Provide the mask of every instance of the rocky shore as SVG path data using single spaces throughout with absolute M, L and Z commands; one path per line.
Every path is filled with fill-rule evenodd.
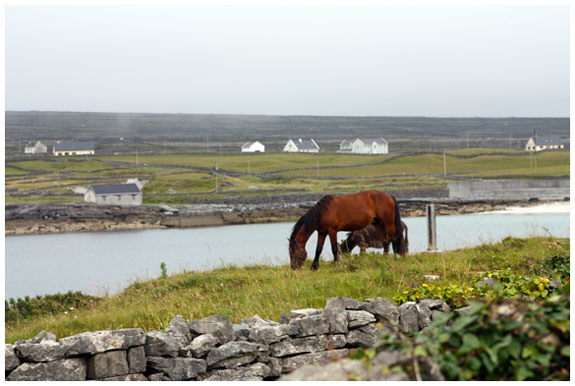
M 114 231 L 194 227 L 260 223 L 285 222 L 297 221 L 318 199 L 309 199 L 300 202 L 283 199 L 276 199 L 257 202 L 241 201 L 231 199 L 221 203 L 201 203 L 186 205 L 146 205 L 130 207 L 112 206 L 100 206 L 82 203 L 74 204 L 5 204 L 5 235 L 15 235 L 72 232 Z M 425 216 L 426 205 L 433 202 L 436 206 L 436 215 L 464 214 L 502 210 L 511 206 L 520 207 L 540 205 L 542 201 L 498 201 L 484 200 L 478 201 L 407 199 L 398 200 L 402 216 L 407 217 Z

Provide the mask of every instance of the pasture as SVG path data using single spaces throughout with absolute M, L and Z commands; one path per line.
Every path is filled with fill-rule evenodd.
M 369 189 L 389 190 L 445 187 L 450 180 L 464 178 L 529 178 L 567 176 L 570 172 L 570 152 L 545 152 L 533 155 L 519 151 L 505 151 L 490 149 L 466 149 L 449 151 L 445 156 L 445 176 L 443 153 L 431 152 L 363 156 L 330 153 L 308 154 L 267 153 L 262 154 L 173 154 L 118 156 L 82 156 L 66 158 L 43 157 L 26 159 L 8 160 L 5 165 L 5 188 L 19 191 L 6 197 L 6 203 L 51 201 L 82 202 L 84 198 L 70 189 L 98 184 L 121 183 L 132 177 L 149 182 L 144 188 L 144 203 L 151 204 L 164 203 L 185 204 L 188 200 L 229 195 L 251 196 L 295 192 L 350 192 Z
M 30 338 L 43 330 L 55 333 L 59 338 L 87 331 L 140 327 L 146 330 L 163 330 L 177 314 L 191 320 L 213 315 L 227 316 L 235 323 L 255 315 L 277 321 L 282 312 L 304 308 L 323 308 L 328 297 L 342 296 L 362 300 L 369 298 L 381 297 L 401 303 L 418 297 L 425 291 L 434 286 L 440 289 L 432 295 L 440 297 L 454 307 L 459 307 L 478 294 L 485 296 L 480 283 L 483 276 L 505 277 L 513 285 L 503 295 L 514 298 L 520 294 L 538 299 L 547 295 L 545 285 L 558 278 L 565 284 L 569 279 L 569 267 L 562 267 L 564 276 L 559 276 L 546 265 L 550 258 L 559 256 L 569 261 L 571 240 L 546 237 L 524 239 L 508 238 L 499 243 L 438 253 L 418 253 L 402 257 L 372 253 L 356 255 L 342 254 L 339 266 L 325 261 L 317 271 L 310 270 L 311 262 L 309 257 L 302 270 L 292 270 L 288 264 L 277 267 L 260 265 L 243 267 L 229 267 L 203 272 L 186 271 L 170 276 L 166 275 L 166 266 L 160 266 L 155 277 L 137 279 L 124 291 L 112 296 L 105 294 L 95 298 L 72 294 L 64 303 L 62 295 L 6 302 L 5 338 L 7 343 Z M 426 275 L 439 276 L 438 280 L 427 279 Z

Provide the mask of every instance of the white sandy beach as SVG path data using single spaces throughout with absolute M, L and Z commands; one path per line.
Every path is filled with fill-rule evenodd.
M 541 214 L 550 213 L 548 214 L 557 213 L 570 213 L 570 202 L 560 201 L 562 202 L 556 202 L 544 203 L 544 204 L 526 207 L 510 206 L 503 210 L 485 212 L 483 213 L 490 214 L 496 213 L 503 214 Z

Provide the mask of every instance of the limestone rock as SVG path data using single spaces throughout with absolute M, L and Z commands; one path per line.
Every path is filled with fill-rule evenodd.
M 321 314 L 317 314 L 311 316 L 293 319 L 289 324 L 296 327 L 298 331 L 297 337 L 303 337 L 307 336 L 316 335 L 326 334 L 330 332 L 330 324 L 328 320 Z
M 144 344 L 146 340 L 146 336 L 142 329 L 125 329 L 109 331 L 86 332 L 69 337 L 60 339 L 60 343 L 65 347 L 69 356 L 85 354 L 94 354 L 112 350 L 125 350 L 131 347 L 139 346 Z
M 346 357 L 349 353 L 349 349 L 341 349 L 337 350 L 327 351 L 300 355 L 291 357 L 281 358 L 282 364 L 283 372 L 290 372 L 303 366 L 308 364 L 315 365 L 322 365 L 332 360 Z
M 162 372 L 173 381 L 186 381 L 195 378 L 200 374 L 205 373 L 207 368 L 205 361 L 201 359 L 189 358 L 175 358 L 153 357 L 148 357 L 147 360 L 148 371 L 153 372 L 157 371 Z
M 272 356 L 277 357 L 282 357 L 305 353 L 312 353 L 325 350 L 328 344 L 328 340 L 324 334 L 319 336 L 312 336 L 310 337 L 293 339 L 273 344 L 270 347 Z
M 234 341 L 247 341 L 250 333 L 250 328 L 251 327 L 246 324 L 240 323 L 242 324 L 233 324 L 233 331 Z
M 294 325 L 277 324 L 277 325 L 258 326 L 251 328 L 249 334 L 248 341 L 269 345 L 269 344 L 278 342 L 285 339 L 298 333 L 298 328 Z
M 66 351 L 66 347 L 62 346 L 61 344 L 51 340 L 43 340 L 38 343 L 23 343 L 15 346 L 15 350 L 18 356 L 22 361 L 29 362 L 47 362 L 62 359 L 65 357 Z
M 360 302 L 354 299 L 343 297 L 334 297 L 327 299 L 325 308 L 337 308 L 349 310 L 360 310 Z
M 145 375 L 141 374 L 126 374 L 126 375 L 110 377 L 108 378 L 102 379 L 99 381 L 147 381 L 149 380 Z
M 399 326 L 398 326 L 401 332 L 414 332 L 419 330 L 418 313 L 417 314 L 416 304 L 413 302 L 405 303 L 398 307 L 399 313 L 400 315 Z
M 348 333 L 348 315 L 346 310 L 339 308 L 325 308 L 322 315 L 329 323 L 329 332 L 333 334 Z
M 213 315 L 202 319 L 189 322 L 187 325 L 189 329 L 193 334 L 198 335 L 209 333 L 213 334 L 217 338 L 219 343 L 222 344 L 232 341 L 234 337 L 233 332 L 233 323 L 226 317 Z
M 369 299 L 365 302 L 361 303 L 361 309 L 371 313 L 376 317 L 378 321 L 384 321 L 388 322 L 393 325 L 399 325 L 399 313 L 398 306 L 391 302 L 386 299 L 380 298 L 379 297 L 374 300 Z
M 194 339 L 191 344 L 190 347 L 194 357 L 200 358 L 205 356 L 209 351 L 216 347 L 219 341 L 212 333 L 208 333 L 199 336 Z
M 8 381 L 82 381 L 86 380 L 87 367 L 85 359 L 81 358 L 72 358 L 55 361 L 42 363 L 23 363 L 11 372 L 7 378 Z
M 112 351 L 97 354 L 89 358 L 88 361 L 87 378 L 92 379 L 101 379 L 116 376 L 130 374 L 127 358 L 127 352 L 122 350 Z
M 366 311 L 356 310 L 347 310 L 348 328 L 351 329 L 361 327 L 371 323 L 376 322 L 374 315 Z
M 269 367 L 262 363 L 256 363 L 249 366 L 239 367 L 235 369 L 230 369 L 216 370 L 210 373 L 208 377 L 203 381 L 229 381 L 227 382 L 236 381 L 261 381 L 270 375 L 271 371 Z
M 260 354 L 267 352 L 268 347 L 260 344 L 249 342 L 229 342 L 210 351 L 206 359 L 208 367 L 224 367 L 244 365 L 253 361 Z M 230 359 L 237 359 L 233 361 Z
M 173 319 L 171 320 L 168 327 L 163 331 L 178 343 L 180 347 L 185 347 L 189 345 L 192 340 L 192 336 L 188 327 L 182 315 L 178 315 Z
M 14 348 L 14 346 L 10 344 L 5 344 L 5 371 L 10 371 L 14 369 L 20 364 L 20 360 L 19 359 L 15 353 Z
M 137 347 L 129 348 L 127 356 L 129 367 L 129 373 L 141 373 L 146 371 L 147 366 L 147 362 L 146 358 L 145 349 L 142 345 Z
M 165 333 L 154 331 L 146 333 L 146 339 L 144 347 L 147 356 L 158 357 L 177 357 L 179 352 L 179 345 L 172 337 Z

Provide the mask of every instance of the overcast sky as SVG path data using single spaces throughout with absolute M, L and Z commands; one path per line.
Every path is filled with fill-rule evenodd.
M 285 6 L 14 6 L 6 7 L 6 110 L 236 114 L 465 117 L 569 117 L 569 6 Z

